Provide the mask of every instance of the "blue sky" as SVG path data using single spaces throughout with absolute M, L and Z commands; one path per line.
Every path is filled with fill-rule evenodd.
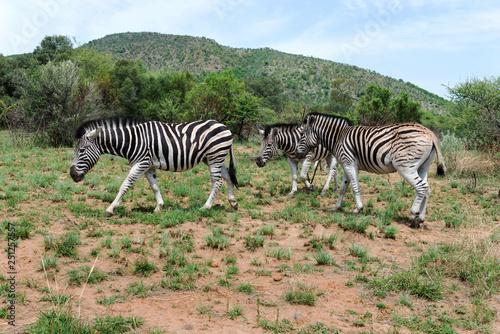
M 280 51 L 331 60 L 373 70 L 381 74 L 411 82 L 440 96 L 447 97 L 446 86 L 453 86 L 470 78 L 482 78 L 500 75 L 500 2 L 492 0 L 478 1 L 448 0 L 383 0 L 379 1 L 357 0 L 322 1 L 248 0 L 144 0 L 140 1 L 124 0 L 24 0 L 20 1 L 4 1 L 0 7 L 0 53 L 7 55 L 30 52 L 48 35 L 66 35 L 76 39 L 76 46 L 112 33 L 147 31 L 174 34 L 206 37 L 226 46 L 246 48 L 269 47 Z

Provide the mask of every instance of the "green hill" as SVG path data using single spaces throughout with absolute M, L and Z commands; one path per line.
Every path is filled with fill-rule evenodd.
M 110 35 L 87 43 L 82 47 L 91 47 L 120 59 L 142 60 L 146 67 L 152 71 L 165 69 L 173 71 L 182 71 L 186 70 L 202 78 L 211 72 L 231 68 L 237 77 L 242 78 L 268 76 L 279 78 L 283 83 L 290 97 L 311 104 L 324 103 L 328 101 L 330 82 L 338 78 L 352 78 L 356 81 L 358 95 L 362 95 L 368 85 L 374 83 L 389 88 L 397 95 L 401 92 L 405 91 L 416 100 L 422 102 L 422 108 L 436 114 L 441 114 L 447 101 L 440 97 L 401 79 L 396 79 L 381 75 L 375 72 L 354 66 L 317 58 L 285 53 L 268 48 L 254 49 L 233 48 L 221 45 L 210 39 L 195 37 L 143 32 L 144 33 L 123 33 Z

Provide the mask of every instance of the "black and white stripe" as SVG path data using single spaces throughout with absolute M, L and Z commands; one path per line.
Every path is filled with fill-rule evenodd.
M 307 173 L 312 161 L 316 161 L 315 169 L 318 163 L 324 159 L 329 168 L 328 177 L 325 185 L 321 193 L 323 196 L 329 189 L 331 179 L 334 178 L 335 192 L 338 188 L 337 172 L 336 165 L 337 163 L 333 155 L 320 145 L 307 154 L 305 158 L 300 159 L 296 157 L 295 152 L 297 146 L 300 139 L 300 135 L 302 131 L 302 127 L 297 124 L 274 124 L 266 127 L 265 130 L 259 130 L 262 136 L 261 147 L 258 155 L 256 158 L 256 164 L 260 167 L 264 167 L 268 160 L 278 154 L 278 150 L 282 150 L 287 158 L 291 169 L 292 177 L 292 189 L 289 196 L 293 196 L 297 191 L 297 173 L 299 161 L 302 161 L 302 166 L 300 178 L 307 188 L 311 189 L 312 185 L 307 181 Z
M 234 188 L 237 184 L 233 150 L 233 138 L 230 130 L 222 124 L 212 120 L 173 124 L 169 124 L 156 121 L 144 121 L 128 118 L 106 118 L 86 122 L 76 130 L 75 137 L 78 141 L 75 150 L 75 156 L 70 169 L 71 176 L 75 182 L 81 181 L 98 160 L 101 154 L 111 154 L 128 159 L 131 166 L 131 170 L 120 188 L 118 195 L 106 211 L 105 216 L 111 216 L 124 195 L 140 176 L 145 175 L 154 191 L 157 203 L 155 212 L 160 212 L 164 204 L 159 188 L 155 171 L 158 169 L 176 172 L 187 171 L 203 161 L 209 168 L 212 181 L 212 191 L 203 208 L 208 209 L 212 207 L 216 195 L 222 184 L 222 177 L 228 182 L 228 199 L 232 207 L 237 208 L 238 204 L 234 195 Z M 228 168 L 223 164 L 228 153 L 230 154 L 230 163 Z
M 416 197 L 411 209 L 412 217 L 416 225 L 425 220 L 425 213 L 429 197 L 431 192 L 427 180 L 428 171 L 436 152 L 438 159 L 438 174 L 444 175 L 445 171 L 444 163 L 435 134 L 420 124 L 412 123 L 393 124 L 380 126 L 352 126 L 351 122 L 344 118 L 316 113 L 311 113 L 304 118 L 305 127 L 295 154 L 301 158 L 318 145 L 323 145 L 334 155 L 344 169 L 344 176 L 340 190 L 340 195 L 335 206 L 334 211 L 341 208 L 342 199 L 350 182 L 356 199 L 356 208 L 355 213 L 359 212 L 363 207 L 360 194 L 358 175 L 358 170 L 364 170 L 372 173 L 385 174 L 397 171 L 416 191 Z

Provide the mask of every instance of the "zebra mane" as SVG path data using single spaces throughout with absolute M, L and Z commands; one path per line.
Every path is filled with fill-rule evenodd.
M 337 119 L 346 121 L 346 123 L 350 126 L 354 125 L 353 124 L 351 120 L 345 117 L 333 115 L 325 114 L 317 112 L 312 112 L 310 113 L 304 117 L 303 123 L 306 124 L 308 117 L 313 116 L 317 116 L 326 118 L 331 119 Z
M 124 117 L 111 117 L 103 118 L 92 120 L 87 121 L 83 123 L 75 130 L 74 135 L 74 139 L 79 139 L 88 132 L 97 128 L 101 126 L 105 128 L 120 128 L 124 127 L 133 126 L 144 123 L 146 121 L 133 117 L 128 116 Z
M 299 125 L 301 124 L 291 123 L 277 123 L 275 124 L 269 125 L 265 127 L 263 138 L 267 137 L 273 128 L 277 128 L 282 131 L 289 131 L 294 129 L 301 126 Z

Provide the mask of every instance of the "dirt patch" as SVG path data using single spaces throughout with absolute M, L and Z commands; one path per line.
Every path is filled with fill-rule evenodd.
M 87 320 L 106 315 L 144 318 L 144 323 L 134 332 L 147 333 L 155 329 L 165 333 L 269 333 L 259 320 L 290 325 L 294 332 L 316 323 L 347 333 L 371 332 L 375 333 L 410 332 L 405 326 L 395 327 L 395 315 L 405 317 L 424 314 L 432 309 L 438 314 L 456 315 L 456 308 L 468 304 L 470 290 L 467 284 L 450 282 L 460 287 L 455 291 L 447 293 L 446 298 L 433 302 L 409 295 L 413 308 L 401 306 L 402 292 L 394 291 L 382 298 L 375 296 L 363 281 L 363 277 L 386 277 L 395 267 L 408 268 L 412 260 L 432 244 L 453 243 L 464 238 L 479 240 L 490 235 L 499 225 L 498 221 L 483 214 L 481 205 L 470 196 L 450 187 L 448 180 L 431 177 L 432 195 L 428 210 L 429 220 L 419 229 L 409 228 L 409 210 L 413 195 L 403 199 L 406 205 L 402 219 L 391 223 L 398 228 L 396 239 L 387 238 L 373 222 L 363 234 L 342 229 L 335 221 L 325 223 L 323 217 L 331 214 L 337 194 L 319 198 L 316 209 L 319 219 L 307 218 L 299 222 L 276 216 L 290 205 L 301 206 L 301 200 L 289 199 L 284 195 L 275 195 L 269 200 L 264 190 L 254 188 L 252 181 L 248 186 L 247 198 L 262 197 L 263 204 L 254 209 L 242 207 L 236 212 L 230 209 L 224 194 L 218 194 L 215 207 L 226 221 L 221 224 L 208 214 L 169 228 L 145 222 L 151 215 L 148 205 L 142 212 L 136 208 L 143 202 L 154 206 L 151 193 L 147 199 L 125 201 L 122 206 L 125 213 L 109 219 L 99 216 L 90 218 L 87 212 L 79 216 L 69 209 L 66 202 L 43 199 L 40 193 L 35 194 L 36 201 L 24 201 L 14 210 L 4 205 L 1 211 L 4 220 L 21 222 L 25 213 L 35 227 L 31 238 L 19 241 L 16 251 L 16 292 L 21 298 L 16 305 L 16 327 L 8 326 L 6 320 L 0 320 L 0 329 L 6 333 L 23 332 L 23 328 L 36 322 L 39 312 L 56 307 L 43 299 L 49 295 L 67 295 L 71 299 L 63 304 L 70 307 L 75 315 Z M 162 233 L 184 233 L 194 240 L 193 249 L 186 254 L 192 262 L 206 271 L 194 275 L 191 289 L 177 290 L 164 286 L 166 260 L 161 254 Z M 71 230 L 78 230 L 81 241 L 76 258 L 58 257 L 58 269 L 42 270 L 42 257 L 52 254 L 45 249 L 44 237 L 48 235 L 60 236 Z M 432 218 L 432 214 L 444 206 L 439 200 L 454 197 L 464 213 L 473 217 L 466 226 L 455 229 L 446 228 L 444 219 Z M 398 173 L 388 176 L 370 176 L 378 182 L 373 187 L 362 183 L 363 203 L 373 202 L 373 210 L 383 209 L 388 203 L 376 200 L 382 182 L 388 182 L 394 186 L 402 181 Z M 69 271 L 87 265 L 107 274 L 107 279 L 95 284 L 69 284 Z M 336 265 L 317 265 L 310 238 L 337 235 L 333 246 L 324 248 Z M 293 304 L 285 299 L 286 292 L 295 290 L 300 283 L 315 289 L 317 299 L 314 306 Z M 220 250 L 209 247 L 204 239 L 215 225 L 221 227 L 231 240 L 229 247 Z M 264 246 L 252 251 L 246 246 L 246 238 L 267 224 L 274 227 L 273 236 L 266 236 Z M 69 200 L 75 203 L 82 202 L 101 212 L 110 204 L 98 199 L 76 195 Z M 135 264 L 145 258 L 156 267 L 152 275 L 142 276 L 134 272 Z M 355 245 L 366 248 L 370 257 L 377 259 L 363 266 L 350 250 Z M 130 239 L 130 248 L 115 253 L 103 244 L 108 236 L 116 246 L 125 235 Z M 279 258 L 270 254 L 277 249 L 291 252 L 289 258 Z M 498 294 L 487 300 L 493 309 L 500 310 Z M 144 295 L 129 292 L 132 284 L 143 286 Z M 232 319 L 229 313 L 236 305 L 242 309 L 242 314 Z M 262 180 L 268 171 L 255 168 L 257 175 L 254 180 Z M 289 189 L 291 181 L 287 170 L 281 182 Z M 497 317 L 492 323 L 492 332 L 500 332 L 500 323 Z M 189 211 L 189 199 L 183 199 L 179 207 Z M 315 183 L 320 186 L 327 176 L 317 174 Z M 242 285 L 251 285 L 253 291 L 246 293 L 238 288 Z M 256 149 L 243 148 L 245 155 L 254 156 Z M 108 305 L 102 302 L 116 296 L 118 301 Z M 484 187 L 486 193 L 495 193 L 494 187 Z M 306 192 L 304 203 L 309 207 L 311 201 Z M 136 190 L 142 187 L 147 190 L 147 185 L 135 184 Z M 180 200 L 165 191 L 172 201 Z M 6 248 L 6 240 L 2 238 L 1 247 Z M 341 217 L 348 217 L 351 213 L 343 212 Z M 227 275 L 236 266 L 237 272 Z M 236 258 L 230 264 L 227 257 Z M 99 256 L 92 255 L 95 248 Z

